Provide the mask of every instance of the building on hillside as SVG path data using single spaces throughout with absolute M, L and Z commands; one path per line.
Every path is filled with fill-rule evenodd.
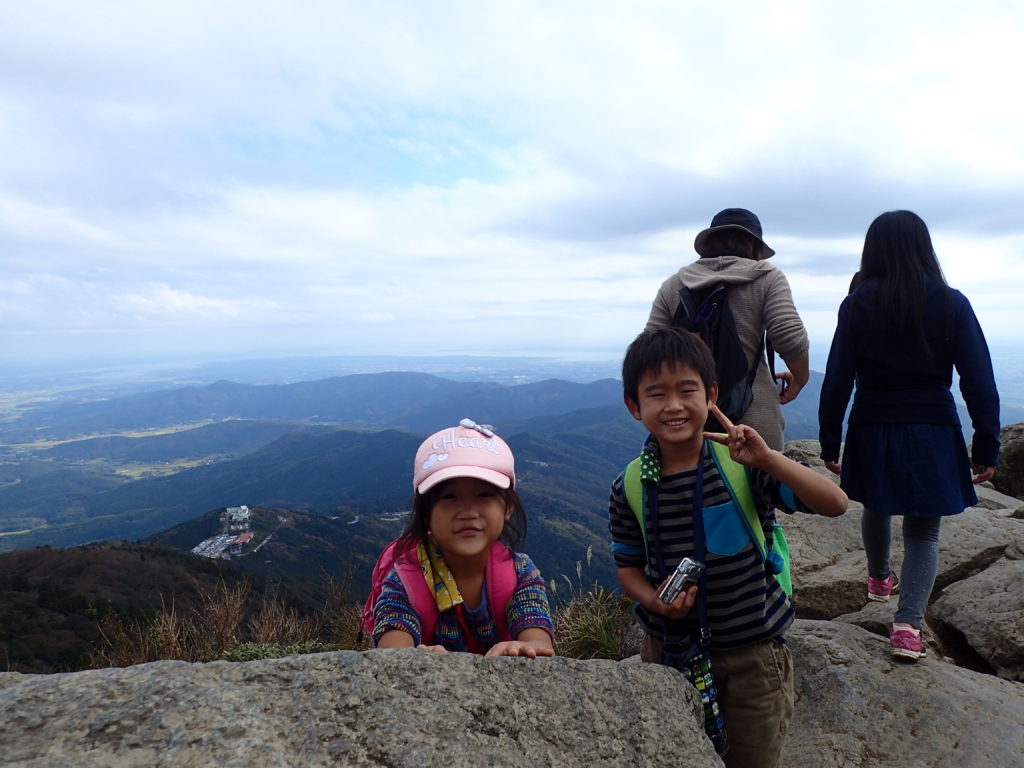
M 250 518 L 250 509 L 245 505 L 237 507 L 228 507 L 226 511 L 229 522 L 233 523 L 248 522 Z
M 253 532 L 249 531 L 239 535 L 239 536 L 229 543 L 226 549 L 226 552 L 231 555 L 240 555 L 242 552 L 242 547 L 251 541 L 254 535 Z

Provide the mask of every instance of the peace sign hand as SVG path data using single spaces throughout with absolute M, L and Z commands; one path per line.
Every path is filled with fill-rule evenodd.
M 710 406 L 711 413 L 726 430 L 725 434 L 706 432 L 702 433 L 704 437 L 715 442 L 728 446 L 731 458 L 740 463 L 755 468 L 765 469 L 771 461 L 774 452 L 754 428 L 742 424 L 734 425 L 713 402 Z

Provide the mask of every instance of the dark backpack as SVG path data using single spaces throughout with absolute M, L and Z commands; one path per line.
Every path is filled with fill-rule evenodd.
M 748 363 L 738 336 L 733 315 L 728 305 L 728 287 L 723 281 L 699 290 L 692 290 L 684 286 L 678 290 L 679 302 L 671 324 L 697 334 L 710 348 L 715 359 L 719 395 L 716 403 L 728 419 L 736 424 L 753 402 L 753 384 L 760 361 L 761 351 L 765 350 L 769 369 L 774 380 L 774 349 L 763 335 L 753 365 Z M 708 429 L 721 432 L 726 430 L 709 414 Z

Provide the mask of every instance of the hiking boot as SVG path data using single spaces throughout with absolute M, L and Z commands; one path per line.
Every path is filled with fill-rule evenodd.
M 902 658 L 914 661 L 926 655 L 920 630 L 892 627 L 890 634 L 891 655 L 895 658 Z
M 898 590 L 898 579 L 894 571 L 890 571 L 889 576 L 883 580 L 873 578 L 869 576 L 867 582 L 867 595 L 869 600 L 885 602 L 889 601 L 891 595 Z

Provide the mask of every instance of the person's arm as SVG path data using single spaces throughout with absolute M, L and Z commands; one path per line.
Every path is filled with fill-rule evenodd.
M 513 555 L 517 577 L 516 589 L 505 608 L 508 630 L 514 640 L 498 642 L 487 651 L 486 656 L 524 656 L 529 658 L 554 655 L 553 642 L 554 626 L 551 618 L 545 582 L 539 570 L 530 557 L 522 553 Z
M 974 482 L 979 483 L 991 479 L 995 472 L 1000 446 L 999 398 L 987 343 L 979 323 L 967 298 L 958 293 L 954 295 L 959 301 L 959 306 L 952 322 L 953 327 L 957 329 L 954 344 L 954 363 L 960 379 L 960 388 L 972 422 L 973 433 L 971 455 Z
M 852 310 L 849 297 L 839 307 L 837 324 L 830 349 L 820 397 L 818 413 L 821 456 L 829 470 L 836 474 L 840 473 L 841 468 L 839 463 L 843 420 L 854 385 L 856 370 L 856 359 L 853 340 L 847 331 L 848 315 Z
M 807 508 L 819 515 L 834 517 L 844 514 L 848 504 L 848 496 L 830 479 L 770 448 L 756 430 L 746 425 L 733 425 L 713 403 L 710 411 L 727 431 L 723 434 L 704 432 L 705 437 L 727 446 L 733 460 L 771 475 L 775 480 L 789 487 Z
M 622 486 L 623 478 L 621 474 L 613 484 L 609 504 L 609 529 L 612 539 L 612 553 L 618 579 L 625 593 L 650 613 L 660 614 L 672 618 L 683 618 L 695 604 L 696 586 L 692 586 L 683 591 L 671 605 L 663 604 L 657 596 L 660 586 L 656 589 L 651 584 L 643 569 L 646 559 L 643 535 L 636 517 L 625 498 Z
M 376 644 L 376 648 L 414 648 L 414 641 L 412 636 L 406 632 L 401 630 L 388 630 L 382 634 Z
M 374 607 L 374 645 L 378 648 L 407 648 L 416 647 L 420 641 L 422 626 L 419 618 L 415 612 L 396 569 L 392 568 L 381 583 L 381 590 Z
M 760 315 L 764 318 L 764 327 L 767 340 L 789 368 L 789 372 L 782 372 L 776 375 L 786 380 L 788 390 L 780 399 L 781 405 L 796 398 L 809 379 L 809 341 L 806 329 L 796 308 L 788 281 L 780 269 L 772 268 L 761 280 L 764 290 Z
M 807 383 L 809 379 L 809 356 L 806 354 L 792 361 L 785 361 L 790 370 L 777 373 L 777 378 L 782 378 L 787 382 L 787 386 L 779 398 L 780 404 L 785 404 L 795 399 Z
M 644 330 L 652 330 L 671 326 L 675 309 L 669 301 L 669 297 L 674 294 L 668 283 L 677 280 L 674 276 L 661 285 L 653 301 L 650 313 Z

